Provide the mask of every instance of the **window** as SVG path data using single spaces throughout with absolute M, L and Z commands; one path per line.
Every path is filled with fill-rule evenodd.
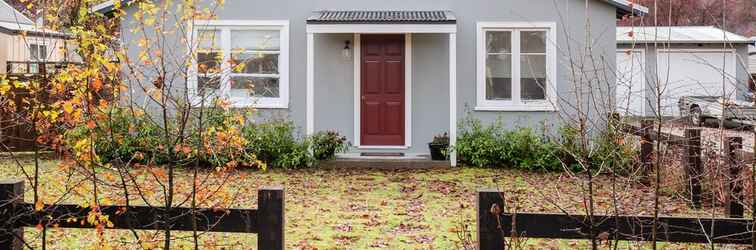
M 222 20 L 218 21 L 209 21 L 195 26 L 194 40 L 197 47 L 193 73 L 190 85 L 190 93 L 198 99 L 212 97 L 227 98 L 233 107 L 283 108 L 287 108 L 289 91 L 288 80 L 288 21 L 235 21 Z
M 29 52 L 30 58 L 29 56 L 30 61 L 36 62 L 43 61 L 47 60 L 47 46 L 45 45 L 33 44 L 29 44 Z M 29 66 L 29 73 L 35 74 L 39 73 L 40 67 L 39 69 L 39 64 L 35 63 L 28 64 Z
M 508 111 L 549 111 L 556 110 L 556 97 L 554 80 L 556 64 L 554 37 L 556 24 L 552 23 L 498 23 L 480 22 L 478 27 L 477 84 L 477 110 Z
M 47 46 L 45 45 L 31 44 L 29 45 L 30 59 L 33 61 L 41 61 L 47 59 Z

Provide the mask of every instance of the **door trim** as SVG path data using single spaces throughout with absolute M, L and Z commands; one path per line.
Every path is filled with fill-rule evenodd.
M 360 149 L 407 149 L 411 147 L 412 129 L 412 91 L 412 50 L 411 33 L 404 33 L 405 45 L 405 78 L 405 115 L 404 119 L 405 123 L 405 138 L 404 145 L 392 146 L 363 146 L 361 143 L 361 102 L 360 98 L 361 94 L 361 38 L 359 33 L 354 33 L 353 46 L 354 88 L 354 108 L 354 146 Z

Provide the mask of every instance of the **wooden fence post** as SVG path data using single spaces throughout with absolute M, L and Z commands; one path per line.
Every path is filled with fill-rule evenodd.
M 19 180 L 0 180 L 0 249 L 6 249 L 19 250 L 23 249 L 23 228 L 16 226 L 16 222 L 13 218 L 17 213 L 17 209 L 21 209 L 21 205 L 24 201 L 24 182 Z
M 743 187 L 742 183 L 739 179 L 742 166 L 737 156 L 737 152 L 742 148 L 742 137 L 727 137 L 726 142 L 725 149 L 727 164 L 729 167 L 729 191 L 726 197 L 727 207 L 727 216 L 733 218 L 742 218 L 744 214 L 744 208 L 741 202 L 743 199 Z
M 478 191 L 476 204 L 477 218 L 478 250 L 493 249 L 505 249 L 504 237 L 501 226 L 499 224 L 498 214 L 494 214 L 495 211 L 500 213 L 505 209 L 503 200 L 498 190 L 494 189 L 484 189 Z
M 641 143 L 640 155 L 640 159 L 642 166 L 643 170 L 644 180 L 648 181 L 650 176 L 650 172 L 653 168 L 653 164 L 652 157 L 654 148 L 653 141 L 651 134 L 653 130 L 654 121 L 649 119 L 641 120 L 641 138 L 640 145 Z
M 263 188 L 258 191 L 258 203 L 257 216 L 259 232 L 258 233 L 258 249 L 282 250 L 285 248 L 284 235 L 284 214 L 285 208 L 284 203 L 285 199 L 284 195 L 284 191 L 282 187 L 276 187 L 272 188 Z
M 701 180 L 702 169 L 701 150 L 701 136 L 700 138 L 701 130 L 699 129 L 685 129 L 685 152 L 683 162 L 686 162 L 686 171 L 689 181 L 689 189 L 691 196 L 691 200 L 693 208 L 701 208 L 701 195 L 702 191 Z

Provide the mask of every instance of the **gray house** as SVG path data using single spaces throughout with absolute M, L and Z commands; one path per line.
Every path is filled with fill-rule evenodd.
M 246 68 L 223 77 L 208 75 L 206 67 L 192 66 L 188 92 L 199 97 L 205 88 L 213 88 L 236 107 L 257 107 L 260 118 L 282 117 L 292 120 L 308 134 L 324 130 L 335 130 L 347 136 L 353 145 L 352 153 L 388 152 L 419 156 L 428 154 L 427 144 L 435 134 L 448 132 L 452 144 L 456 142 L 458 123 L 463 116 L 472 115 L 487 123 L 500 119 L 508 126 L 536 126 L 543 123 L 552 123 L 575 112 L 577 82 L 600 82 L 613 87 L 616 44 L 615 35 L 617 18 L 630 14 L 643 15 L 647 9 L 624 0 L 390 0 L 375 1 L 355 0 L 289 0 L 267 1 L 228 0 L 216 12 L 216 19 L 192 22 L 188 37 L 199 40 L 197 60 L 208 60 L 222 71 L 227 59 L 247 60 Z M 132 32 L 134 6 L 126 6 L 127 17 L 123 22 L 122 40 L 132 57 L 137 58 L 139 32 Z M 602 62 L 582 65 L 583 71 L 576 78 L 575 65 L 591 57 Z M 94 8 L 106 13 L 114 8 L 112 0 Z M 451 165 L 456 165 L 456 154 L 451 154 Z

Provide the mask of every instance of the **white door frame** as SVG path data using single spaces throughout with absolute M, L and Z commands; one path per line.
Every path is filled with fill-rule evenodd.
M 404 134 L 405 138 L 404 145 L 390 146 L 367 146 L 361 144 L 361 56 L 361 34 L 355 32 L 354 37 L 353 55 L 354 77 L 354 146 L 360 149 L 406 149 L 411 147 L 412 129 L 412 67 L 412 38 L 411 33 L 405 33 L 405 58 L 404 62 L 405 66 L 404 73 L 405 97 L 404 103 L 405 109 L 405 115 L 404 119 L 405 123 Z

